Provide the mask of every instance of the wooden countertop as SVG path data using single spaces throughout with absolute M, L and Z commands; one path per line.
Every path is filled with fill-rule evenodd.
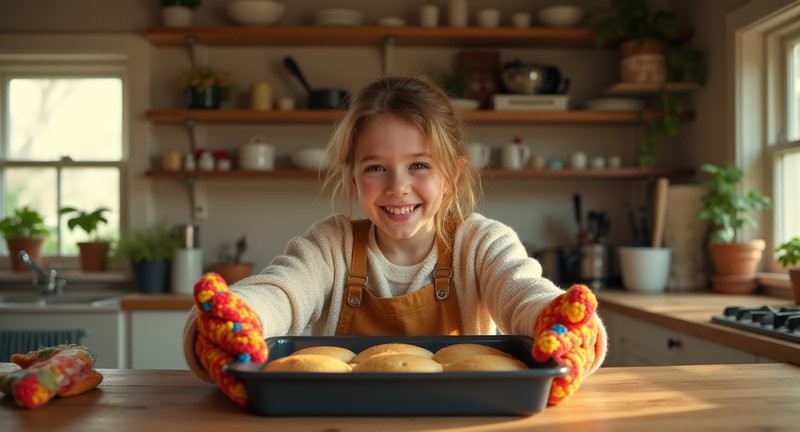
M 713 315 L 721 315 L 726 306 L 760 307 L 765 305 L 782 306 L 791 306 L 795 304 L 789 299 L 775 297 L 744 295 L 725 295 L 709 293 L 668 293 L 648 294 L 617 290 L 605 290 L 597 293 L 601 317 L 603 308 L 623 313 L 629 316 L 677 331 L 686 333 L 727 346 L 773 359 L 780 362 L 790 362 L 800 366 L 800 344 L 780 339 L 735 329 L 710 322 Z
M 187 371 L 143 370 L 100 370 L 106 377 L 98 389 L 75 397 L 54 400 L 35 410 L 18 409 L 9 397 L 0 398 L 0 424 L 8 431 L 51 431 L 70 430 L 93 431 L 227 431 L 266 430 L 319 431 L 528 431 L 539 428 L 555 431 L 597 430 L 618 431 L 667 430 L 795 430 L 800 420 L 800 368 L 787 364 L 750 364 L 623 368 L 603 368 L 587 379 L 577 394 L 570 401 L 528 417 L 352 417 L 329 418 L 262 417 L 240 408 L 223 396 L 215 386 L 199 381 Z M 0 370 L 10 370 L 14 365 L 0 363 Z
M 124 311 L 141 310 L 175 310 L 182 311 L 191 309 L 194 303 L 192 296 L 188 294 L 184 295 L 174 294 L 141 294 L 136 293 L 124 295 L 121 299 L 121 307 Z

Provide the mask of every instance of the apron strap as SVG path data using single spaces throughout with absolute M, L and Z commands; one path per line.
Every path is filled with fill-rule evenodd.
M 442 301 L 448 298 L 452 279 L 452 249 L 448 247 L 442 242 L 437 242 L 437 264 L 433 274 L 434 288 L 434 296 L 437 301 Z M 447 221 L 446 226 L 452 240 L 455 231 L 456 225 L 453 221 Z
M 361 307 L 363 291 L 366 288 L 368 280 L 367 273 L 367 259 L 368 237 L 371 222 L 367 219 L 352 222 L 353 240 L 352 250 L 351 269 L 348 279 L 346 291 L 346 300 L 347 304 L 353 307 Z

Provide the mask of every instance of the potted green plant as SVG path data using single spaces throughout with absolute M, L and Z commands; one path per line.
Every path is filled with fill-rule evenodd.
M 800 264 L 800 236 L 791 239 L 777 246 L 775 249 L 778 261 L 784 268 L 788 270 L 796 304 L 800 305 L 800 266 L 797 265 Z
M 694 82 L 704 86 L 706 77 L 706 67 L 703 52 L 686 46 L 689 39 L 680 37 L 674 15 L 666 11 L 652 8 L 648 0 L 610 0 L 609 7 L 591 12 L 595 41 L 598 46 L 606 46 L 612 41 L 620 41 L 622 81 L 633 83 Z M 644 141 L 637 151 L 639 165 L 645 167 L 655 165 L 657 148 L 660 143 L 677 136 L 680 130 L 684 108 L 680 99 L 662 89 L 659 96 L 659 111 L 657 115 L 646 115 L 643 110 L 638 117 L 644 128 Z
M 702 172 L 710 174 L 711 178 L 704 183 L 709 192 L 703 198 L 703 208 L 698 214 L 698 218 L 710 222 L 709 247 L 710 253 L 715 272 L 711 279 L 714 290 L 721 293 L 750 293 L 756 289 L 755 272 L 765 247 L 764 239 L 737 241 L 737 232 L 745 226 L 755 226 L 756 223 L 752 213 L 769 207 L 771 203 L 769 198 L 756 191 L 740 192 L 741 184 L 744 174 L 740 169 L 729 163 L 722 166 L 706 164 L 701 167 Z
M 219 109 L 223 101 L 227 99 L 232 90 L 232 86 L 228 77 L 227 73 L 218 70 L 207 66 L 201 66 L 192 69 L 184 73 L 181 82 L 181 88 L 185 94 L 185 100 L 187 108 L 213 109 Z
M 43 215 L 37 211 L 26 206 L 14 210 L 12 214 L 0 220 L 0 232 L 6 240 L 10 258 L 12 270 L 16 272 L 20 272 L 29 270 L 18 256 L 20 250 L 25 250 L 35 262 L 39 262 L 41 258 L 41 251 L 44 240 L 49 233 L 49 230 L 44 221 Z
M 187 27 L 192 25 L 194 10 L 202 4 L 201 0 L 161 0 L 162 22 L 167 27 Z
M 163 223 L 154 226 L 137 230 L 132 230 L 121 238 L 117 247 L 115 257 L 121 259 L 127 259 L 130 263 L 134 280 L 137 290 L 142 293 L 162 293 L 167 291 L 170 275 L 170 264 L 173 255 L 178 246 L 178 242 L 169 229 Z
M 108 259 L 111 242 L 107 239 L 101 237 L 99 230 L 100 224 L 106 224 L 108 221 L 105 216 L 106 212 L 110 211 L 108 208 L 102 207 L 90 212 L 85 211 L 72 207 L 64 207 L 59 210 L 59 215 L 71 215 L 67 220 L 67 226 L 72 232 L 75 228 L 79 228 L 85 232 L 88 238 L 86 242 L 78 242 L 79 254 L 81 266 L 81 270 L 85 272 L 102 272 L 107 270 L 108 266 Z

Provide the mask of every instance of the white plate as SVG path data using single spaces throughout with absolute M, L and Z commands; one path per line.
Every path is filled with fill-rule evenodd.
M 638 99 L 616 98 L 601 98 L 599 99 L 592 99 L 585 102 L 584 106 L 587 110 L 600 111 L 639 111 L 644 108 L 644 101 Z

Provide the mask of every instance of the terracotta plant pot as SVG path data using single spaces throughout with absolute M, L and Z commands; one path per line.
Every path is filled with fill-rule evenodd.
M 109 242 L 78 242 L 81 270 L 84 272 L 102 272 L 107 270 L 108 262 Z
M 741 243 L 711 243 L 709 246 L 711 257 L 715 272 L 711 279 L 714 290 L 719 293 L 732 294 L 750 294 L 756 289 L 756 270 L 765 248 L 765 241 L 760 239 Z
M 800 305 L 800 268 L 793 268 L 789 270 L 789 274 L 791 282 L 792 288 L 794 294 L 795 304 Z
M 41 250 L 44 239 L 42 238 L 27 239 L 21 238 L 15 238 L 13 239 L 7 239 L 7 245 L 9 252 L 9 256 L 11 260 L 11 267 L 13 272 L 20 272 L 31 271 L 18 256 L 20 250 L 25 250 L 34 262 L 41 263 Z
M 620 48 L 622 55 L 621 65 L 622 81 L 632 83 L 664 83 L 666 76 L 665 57 L 663 53 L 664 49 L 663 43 L 657 40 L 629 40 L 622 43 Z
M 244 263 L 217 263 L 212 267 L 212 271 L 218 274 L 230 285 L 248 276 L 252 275 L 254 266 L 254 263 L 250 262 L 246 262 Z

